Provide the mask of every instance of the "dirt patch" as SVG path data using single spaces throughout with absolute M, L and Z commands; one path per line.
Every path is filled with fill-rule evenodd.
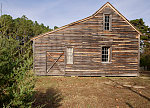
M 56 107 L 63 108 L 114 108 L 150 108 L 150 80 L 148 79 L 144 79 L 136 77 L 133 78 L 129 77 L 99 77 L 54 77 L 47 76 L 43 77 L 38 77 L 37 80 L 36 84 L 36 88 L 35 88 L 38 92 L 35 96 L 35 98 L 40 101 L 38 101 L 33 105 L 39 105 L 43 103 L 48 105 L 44 107 L 51 108 L 58 108 Z M 131 85 L 129 86 L 124 86 L 126 85 Z M 42 100 L 42 99 L 46 99 L 47 100 Z

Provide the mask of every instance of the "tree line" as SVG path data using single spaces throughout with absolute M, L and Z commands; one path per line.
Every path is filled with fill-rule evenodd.
M 11 107 L 16 108 L 21 107 L 31 107 L 34 101 L 33 97 L 34 93 L 34 76 L 31 70 L 32 70 L 33 60 L 32 43 L 30 40 L 30 38 L 49 31 L 50 31 L 54 30 L 48 27 L 50 26 L 44 26 L 44 24 L 40 24 L 36 21 L 29 20 L 24 14 L 21 18 L 19 18 L 13 19 L 12 16 L 8 15 L 2 15 L 0 18 L 0 107 L 8 108 Z M 55 29 L 59 27 L 55 26 L 54 29 Z

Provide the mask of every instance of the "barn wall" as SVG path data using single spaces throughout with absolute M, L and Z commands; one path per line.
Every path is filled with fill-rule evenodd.
M 46 73 L 46 51 L 66 51 L 66 47 L 73 47 L 74 49 L 74 64 L 72 65 L 66 65 L 64 62 L 65 66 L 65 75 L 90 76 L 97 76 L 101 75 L 108 76 L 112 75 L 113 76 L 118 76 L 116 75 L 122 76 L 122 75 L 126 76 L 130 75 L 131 76 L 135 76 L 138 74 L 138 70 L 139 56 L 138 57 L 139 51 L 139 36 L 137 32 L 125 21 L 114 11 L 108 6 L 105 8 L 100 12 L 92 18 L 77 24 L 71 26 L 40 38 L 33 40 L 35 41 L 34 48 L 34 68 L 37 75 L 51 75 L 51 73 Z M 111 62 L 109 63 L 102 63 L 101 53 L 102 47 L 103 46 L 110 46 L 112 51 L 111 58 Z M 104 31 L 103 28 L 103 13 L 110 13 L 112 16 L 112 31 Z

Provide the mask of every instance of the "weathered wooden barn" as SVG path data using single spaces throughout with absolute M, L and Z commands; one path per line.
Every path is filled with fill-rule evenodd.
M 140 37 L 141 33 L 118 11 L 108 2 L 102 6 L 97 12 L 90 16 L 81 20 L 72 23 L 59 28 L 53 31 L 46 33 L 40 35 L 32 38 L 33 43 L 34 65 L 34 70 L 36 75 L 53 75 L 76 76 L 138 76 L 140 54 L 139 51 L 140 41 Z

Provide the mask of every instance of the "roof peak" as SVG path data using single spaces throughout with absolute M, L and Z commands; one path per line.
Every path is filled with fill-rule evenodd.
M 121 17 L 128 23 L 131 27 L 141 35 L 141 34 L 128 20 L 114 7 L 110 2 L 106 2 L 105 4 L 92 15 L 83 19 L 73 22 L 69 24 L 63 26 L 57 29 L 43 34 L 33 37 L 31 40 L 33 40 L 46 35 L 49 34 L 50 34 L 63 29 L 75 24 L 85 21 L 93 17 L 103 9 L 105 8 L 105 6 L 109 5 L 110 7 L 111 8 Z
M 105 2 L 108 3 L 110 4 L 110 2 Z

